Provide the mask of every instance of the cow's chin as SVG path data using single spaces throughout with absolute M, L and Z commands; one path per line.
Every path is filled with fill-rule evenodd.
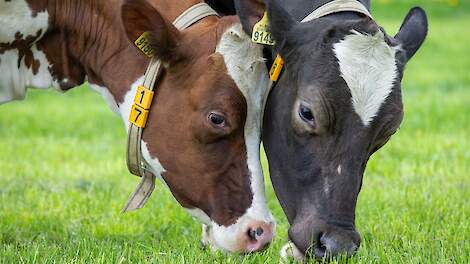
M 240 231 L 236 228 L 236 224 L 226 227 L 222 227 L 213 222 L 202 210 L 194 208 L 195 209 L 186 209 L 187 212 L 200 222 L 202 223 L 202 233 L 201 242 L 205 247 L 209 247 L 212 251 L 235 252 L 245 252 L 241 246 L 242 242 L 237 234 Z

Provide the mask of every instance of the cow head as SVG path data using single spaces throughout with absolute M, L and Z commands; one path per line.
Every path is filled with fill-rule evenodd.
M 329 257 L 343 253 L 351 256 L 358 248 L 360 243 L 360 235 L 355 229 L 355 211 L 357 198 L 361 188 L 363 174 L 369 157 L 386 143 L 399 127 L 403 117 L 403 108 L 400 84 L 405 66 L 422 44 L 427 33 L 427 19 L 424 11 L 419 8 L 412 9 L 406 17 L 397 36 L 391 37 L 371 19 L 360 14 L 342 13 L 331 15 L 306 23 L 301 24 L 284 9 L 280 0 L 272 0 L 267 7 L 271 23 L 272 32 L 277 42 L 276 50 L 285 61 L 285 71 L 268 99 L 264 120 L 263 139 L 269 162 L 271 177 L 275 191 L 291 225 L 289 237 L 295 246 L 295 251 L 320 257 Z
M 142 154 L 157 175 L 162 175 L 164 181 L 178 202 L 206 225 L 204 229 L 204 240 L 216 248 L 238 252 L 249 252 L 264 248 L 271 240 L 274 234 L 274 223 L 266 205 L 264 194 L 264 182 L 259 156 L 260 134 L 262 122 L 262 105 L 268 91 L 267 74 L 262 58 L 262 49 L 251 43 L 250 37 L 245 34 L 237 17 L 207 17 L 185 31 L 179 31 L 161 15 L 157 8 L 143 0 L 128 0 L 122 7 L 122 17 L 125 30 L 130 41 L 134 41 L 144 32 L 150 32 L 152 45 L 156 55 L 163 63 L 165 71 L 162 79 L 158 82 L 153 106 L 150 111 L 149 120 L 143 134 Z M 136 87 L 127 94 L 121 111 L 128 111 Z

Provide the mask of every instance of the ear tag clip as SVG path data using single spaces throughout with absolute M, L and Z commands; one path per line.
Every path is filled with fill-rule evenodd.
M 278 80 L 284 64 L 284 62 L 280 55 L 277 55 L 273 64 L 269 72 L 270 78 L 273 82 L 276 82 Z
M 258 22 L 257 22 L 253 28 L 252 38 L 252 42 L 271 46 L 275 45 L 275 41 L 272 36 L 271 32 L 269 32 L 269 21 L 268 17 L 267 12 L 265 12 L 263 18 Z
M 154 51 L 150 44 L 150 40 L 149 42 L 150 37 L 150 33 L 148 32 L 144 32 L 134 43 L 137 48 L 148 57 L 151 58 L 153 57 L 154 53 Z

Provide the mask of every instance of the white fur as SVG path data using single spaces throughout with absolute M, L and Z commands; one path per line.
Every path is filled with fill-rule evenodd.
M 117 104 L 115 99 L 108 89 L 106 87 L 100 86 L 96 84 L 89 83 L 90 88 L 95 91 L 102 95 L 103 99 L 104 99 L 108 106 L 114 113 L 119 114 L 120 114 L 120 112 Z M 65 79 L 64 78 L 64 82 L 66 82 L 69 80 Z
M 220 41 L 216 49 L 217 52 L 223 55 L 229 74 L 233 79 L 245 97 L 247 104 L 247 118 L 245 126 L 245 140 L 247 152 L 247 158 L 248 168 L 251 174 L 251 186 L 253 194 L 253 198 L 252 205 L 243 216 L 239 218 L 235 225 L 224 227 L 217 225 L 213 226 L 213 238 L 217 241 L 218 246 L 226 249 L 232 247 L 231 243 L 235 242 L 232 238 L 237 234 L 252 220 L 257 220 L 270 223 L 275 223 L 267 207 L 264 185 L 264 179 L 260 161 L 260 148 L 262 116 L 264 109 L 264 100 L 269 91 L 269 85 L 268 74 L 264 62 L 262 51 L 262 47 L 251 42 L 251 39 L 244 33 L 240 24 L 237 24 L 225 32 Z
M 49 70 L 50 64 L 43 52 L 37 49 L 36 44 L 31 47 L 32 54 L 35 60 L 39 61 L 40 65 L 36 74 L 33 73 L 32 67 L 28 68 L 25 64 L 25 58 L 22 59 L 18 69 L 18 50 L 14 49 L 5 51 L 3 54 L 0 54 L 0 104 L 14 100 L 19 100 L 25 97 L 27 87 L 40 88 L 46 89 L 52 87 L 60 89 L 58 82 L 54 79 Z
M 141 142 L 141 151 L 143 158 L 147 163 L 149 167 L 147 169 L 153 173 L 160 181 L 162 183 L 167 187 L 168 187 L 162 176 L 162 174 L 166 171 L 163 167 L 158 158 L 152 158 L 148 149 L 148 143 L 143 140 Z
M 293 243 L 289 241 L 286 245 L 283 246 L 280 252 L 281 260 L 280 262 L 283 263 L 290 263 L 290 260 L 291 258 L 299 262 L 304 262 L 306 258 L 305 257 L 302 253 Z
M 49 16 L 47 11 L 38 12 L 34 17 L 30 8 L 25 0 L 13 0 L 9 2 L 0 1 L 0 43 L 9 43 L 13 41 L 17 32 L 20 32 L 24 38 L 28 36 L 35 36 L 39 30 L 42 30 L 42 34 L 44 34 L 48 27 L 48 22 Z
M 397 76 L 397 68 L 395 60 L 396 49 L 389 46 L 384 40 L 384 34 L 380 31 L 373 35 L 367 35 L 354 31 L 350 35 L 346 36 L 345 39 L 334 45 L 334 50 L 338 59 L 342 77 L 346 82 L 351 92 L 352 98 L 352 103 L 355 111 L 359 116 L 365 126 L 368 126 L 373 119 L 377 114 L 381 106 L 389 95 L 392 89 Z
M 118 105 L 120 114 L 125 126 L 126 130 L 127 132 L 128 130 L 130 122 L 128 120 L 131 109 L 132 104 L 133 105 L 135 94 L 137 90 L 137 87 L 142 84 L 144 80 L 144 76 L 142 76 L 136 80 L 132 85 L 130 89 L 126 94 L 124 97 L 124 101 Z
M 342 166 L 340 165 L 338 165 L 337 170 L 338 175 L 341 175 L 342 173 Z

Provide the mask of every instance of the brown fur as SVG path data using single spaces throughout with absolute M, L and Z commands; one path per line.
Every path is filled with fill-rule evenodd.
M 183 32 L 177 32 L 178 38 L 168 33 L 158 37 L 153 43 L 163 50 L 158 55 L 170 58 L 180 56 L 179 60 L 170 62 L 156 90 L 156 96 L 143 137 L 153 158 L 158 157 L 166 172 L 162 175 L 176 199 L 186 208 L 200 208 L 219 225 L 231 225 L 251 206 L 252 198 L 244 137 L 244 128 L 247 112 L 245 98 L 227 72 L 223 58 L 220 54 L 215 54 L 215 48 L 222 34 L 229 26 L 238 21 L 235 17 L 216 18 L 209 16 Z M 130 42 L 123 28 L 120 15 L 121 1 L 117 0 L 102 1 L 88 0 L 28 0 L 34 15 L 46 8 L 50 16 L 50 27 L 41 39 L 36 36 L 18 36 L 18 43 L 0 44 L 0 53 L 4 49 L 17 48 L 23 51 L 28 67 L 38 67 L 28 49 L 34 42 L 45 54 L 51 65 L 50 72 L 64 90 L 82 84 L 87 76 L 90 83 L 106 87 L 118 103 L 123 101 L 133 82 L 144 73 L 148 60 Z M 186 9 L 199 1 L 165 1 L 152 0 L 150 6 L 163 12 L 151 15 L 160 16 L 166 21 L 172 21 Z M 207 119 L 207 114 L 214 110 L 225 115 L 228 125 L 222 129 L 211 126 Z M 128 30 L 131 41 L 141 33 Z M 168 50 L 163 49 L 174 40 L 177 45 Z M 159 24 L 152 33 L 161 32 L 163 25 Z M 141 9 L 147 12 L 154 12 L 148 6 Z

